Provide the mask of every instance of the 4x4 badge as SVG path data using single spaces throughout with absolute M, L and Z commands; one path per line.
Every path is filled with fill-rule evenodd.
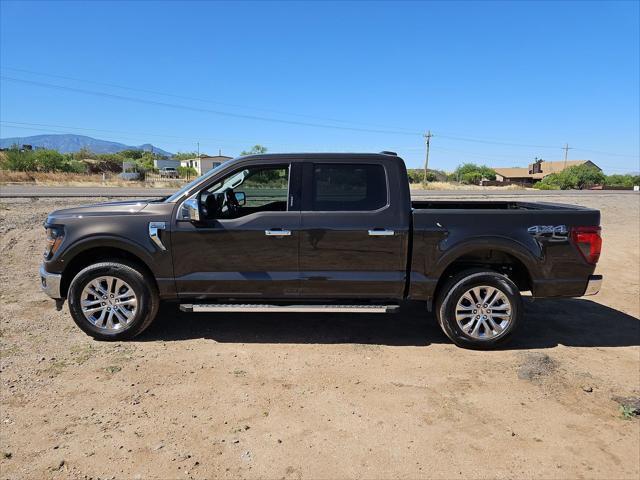
M 536 226 L 532 226 L 527 229 L 528 233 L 535 236 L 548 237 L 555 240 L 566 240 L 569 232 L 566 225 L 559 225 L 555 226 L 551 225 L 538 225 Z

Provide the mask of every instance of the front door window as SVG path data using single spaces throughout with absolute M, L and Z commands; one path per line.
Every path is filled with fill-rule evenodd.
M 287 211 L 288 186 L 289 178 L 289 165 L 280 166 L 261 166 L 249 167 L 236 171 L 217 182 L 202 193 L 200 199 L 202 209 L 206 219 L 211 220 L 233 219 L 259 212 L 280 212 Z

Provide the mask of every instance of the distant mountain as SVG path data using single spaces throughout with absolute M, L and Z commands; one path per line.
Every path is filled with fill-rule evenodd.
M 126 145 L 121 143 L 98 139 L 82 135 L 68 134 L 53 134 L 49 135 L 39 135 L 23 137 L 16 137 L 0 139 L 0 148 L 8 148 L 15 144 L 20 145 L 27 144 L 36 147 L 40 147 L 57 150 L 62 153 L 69 153 L 78 151 L 84 147 L 96 153 L 115 153 L 129 149 L 135 149 L 148 151 L 152 151 L 161 155 L 172 156 L 173 154 L 163 150 L 150 144 L 145 144 L 137 146 Z

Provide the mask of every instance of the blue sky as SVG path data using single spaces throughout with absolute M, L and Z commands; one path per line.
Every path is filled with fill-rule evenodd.
M 355 2 L 351 3 L 95 2 L 1 2 L 1 71 L 0 116 L 2 137 L 55 133 L 77 133 L 131 144 L 152 143 L 170 151 L 192 151 L 199 140 L 201 152 L 233 155 L 260 142 L 272 151 L 398 151 L 413 168 L 421 165 L 424 157 L 423 131 L 433 131 L 430 167 L 450 170 L 465 160 L 497 166 L 525 165 L 537 156 L 549 160 L 562 159 L 562 145 L 570 144 L 569 159 L 591 159 L 611 173 L 640 170 L 640 63 L 639 2 Z

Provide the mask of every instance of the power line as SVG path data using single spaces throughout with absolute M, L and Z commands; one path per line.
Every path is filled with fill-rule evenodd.
M 539 148 L 559 150 L 565 150 L 566 145 L 563 147 L 547 145 L 539 145 L 507 142 L 479 139 L 448 135 L 444 135 L 436 133 L 437 137 L 442 138 L 470 142 L 499 145 L 532 148 Z M 632 158 L 640 158 L 640 154 L 615 153 L 576 147 L 571 147 L 569 148 L 578 151 L 589 152 L 598 154 Z
M 640 159 L 640 153 L 638 154 L 633 155 L 629 154 L 615 153 L 588 149 L 576 147 L 571 147 L 575 150 L 593 153 L 612 156 L 626 157 L 631 158 Z
M 111 133 L 118 134 L 120 138 L 138 141 L 147 141 L 149 136 L 185 144 L 193 144 L 199 141 L 205 141 L 221 145 L 234 146 L 245 146 L 249 144 L 261 143 L 256 139 L 247 140 L 249 139 L 228 138 L 224 139 L 199 136 L 188 137 L 157 133 L 103 129 L 70 126 L 45 123 L 38 123 L 18 122 L 1 120 L 0 124 L 2 124 L 7 128 L 13 128 L 43 132 L 50 132 L 66 134 L 72 131 L 93 132 Z M 303 150 L 310 148 L 316 150 L 321 149 L 325 146 L 305 144 L 305 146 L 287 143 L 275 142 L 269 142 L 269 146 L 283 147 Z M 357 147 L 357 151 L 367 150 L 368 147 Z M 342 146 L 346 150 L 353 148 L 353 146 L 346 147 Z
M 52 74 L 17 68 L 2 66 L 0 69 L 13 71 L 79 82 L 103 86 L 125 90 L 169 97 L 208 103 L 226 106 L 286 115 L 347 124 L 373 127 L 394 130 L 405 130 L 409 133 L 416 134 L 420 134 L 412 129 L 401 127 L 391 127 L 387 125 L 383 125 L 349 121 L 338 119 L 298 113 L 237 104 L 202 98 L 174 94 L 170 93 L 132 87 L 117 84 L 102 82 L 74 77 Z
M 279 119 L 253 115 L 249 115 L 178 104 L 127 96 L 54 84 L 10 77 L 2 75 L 0 78 L 7 81 L 27 84 L 47 88 L 68 91 L 107 98 L 111 98 L 120 100 L 166 107 L 230 117 L 279 123 L 293 125 L 362 132 L 371 133 L 380 133 L 396 135 L 404 135 L 415 136 L 419 134 L 399 131 L 375 129 L 369 129 L 343 126 Z
M 475 138 L 470 138 L 448 135 L 437 134 L 438 137 L 443 138 L 456 140 L 468 142 L 474 142 L 479 143 L 500 145 L 533 148 L 558 149 L 558 146 L 542 145 L 527 144 L 506 142 L 495 141 L 479 139 Z
M 52 133 L 51 132 L 64 134 L 69 132 L 69 130 L 56 130 L 49 127 L 54 125 L 44 124 L 30 124 L 22 122 L 14 122 L 0 121 L 0 124 L 10 124 L 14 123 L 20 126 L 10 125 L 5 126 L 12 128 L 18 128 L 27 130 Z M 438 151 L 443 151 L 455 153 L 462 153 L 466 156 L 474 157 L 488 161 L 493 155 L 484 155 L 453 149 L 438 147 Z M 61 128 L 83 130 L 88 130 L 101 132 L 120 133 L 120 131 L 97 129 L 92 129 L 80 127 L 57 126 Z M 178 143 L 192 145 L 195 140 L 188 137 L 166 136 L 166 138 L 176 138 Z M 598 164 L 608 170 L 613 170 L 623 172 L 628 172 L 632 170 L 628 167 L 613 167 L 609 165 Z M 205 137 L 200 137 L 201 139 L 229 146 L 238 146 L 243 145 L 240 143 L 232 143 L 228 142 L 222 143 L 218 140 Z M 139 141 L 144 139 L 144 137 L 137 137 L 125 136 L 120 138 Z M 155 134 L 135 132 L 129 132 L 134 134 L 164 137 L 159 134 Z M 50 128 L 36 128 L 29 125 L 35 125 L 46 126 Z M 270 145 L 287 146 L 286 144 L 274 143 L 270 143 Z M 245 141 L 237 140 L 235 141 L 246 143 L 255 143 L 255 141 Z M 407 148 L 406 150 L 417 150 L 414 148 Z M 515 157 L 505 156 L 506 157 L 516 159 Z M 360 148 L 359 150 L 366 150 L 366 148 Z
M 3 80 L 37 86 L 45 88 L 55 89 L 120 100 L 199 112 L 244 119 L 263 121 L 302 126 L 370 133 L 377 133 L 412 136 L 423 135 L 422 133 L 401 127 L 386 127 L 391 129 L 373 129 L 297 121 L 208 109 L 135 97 L 126 96 L 99 91 L 82 89 L 68 86 L 11 77 L 1 75 Z M 431 134 L 440 138 L 466 142 L 530 148 L 559 149 L 563 148 L 558 146 L 531 144 L 466 137 L 452 134 L 441 134 L 437 133 Z M 186 99 L 223 104 L 215 101 L 146 90 L 105 83 L 47 74 L 18 69 L 4 67 L 2 68 L 25 72 L 90 83 L 135 91 Z M 600 154 L 632 158 L 640 158 L 640 155 L 634 155 L 601 151 L 576 147 L 571 147 L 576 150 Z M 302 114 L 278 112 L 284 114 L 312 118 L 322 118 Z M 356 123 L 334 119 L 329 120 L 341 123 Z M 270 110 L 254 108 L 258 110 L 277 112 L 274 110 Z M 253 108 L 244 106 L 234 105 L 243 108 Z M 230 106 L 234 104 L 224 104 Z

